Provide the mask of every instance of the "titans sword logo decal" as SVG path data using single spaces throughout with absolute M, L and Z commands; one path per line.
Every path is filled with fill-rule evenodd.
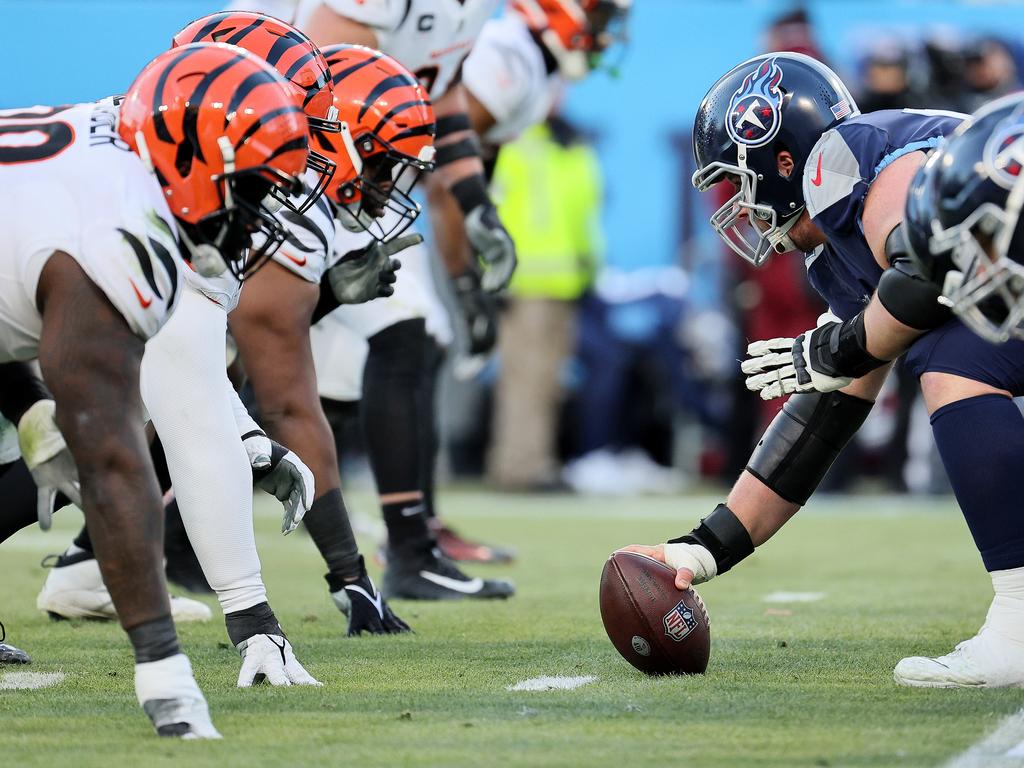
M 752 147 L 762 146 L 772 141 L 777 134 L 781 125 L 781 105 L 783 95 L 779 89 L 783 73 L 776 63 L 776 58 L 764 61 L 744 79 L 742 84 L 732 97 L 729 106 L 727 120 L 727 132 L 734 142 Z

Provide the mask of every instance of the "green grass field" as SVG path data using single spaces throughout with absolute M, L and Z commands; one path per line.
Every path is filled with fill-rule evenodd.
M 504 603 L 394 604 L 417 633 L 408 637 L 347 639 L 321 578 L 322 566 L 308 537 L 276 535 L 276 504 L 258 501 L 258 538 L 272 604 L 306 667 L 326 685 L 322 689 L 234 689 L 239 662 L 219 618 L 206 625 L 182 625 L 180 633 L 224 738 L 223 742 L 177 743 L 157 740 L 134 700 L 129 647 L 116 625 L 52 623 L 33 608 L 42 577 L 41 555 L 63 549 L 78 520 L 66 514 L 51 533 L 26 530 L 0 548 L 0 613 L 12 640 L 35 656 L 31 671 L 63 671 L 67 678 L 55 687 L 33 691 L 0 690 L 0 761 L 4 766 L 65 765 L 284 766 L 317 765 L 373 766 L 610 765 L 747 766 L 934 766 L 965 750 L 1023 704 L 1021 691 L 909 690 L 893 684 L 890 669 L 904 654 L 945 652 L 978 629 L 988 604 L 991 589 L 958 511 L 951 502 L 868 497 L 816 501 L 774 541 L 735 571 L 700 588 L 712 618 L 712 658 L 706 677 L 647 679 L 620 659 L 603 633 L 597 606 L 598 578 L 608 551 L 630 542 L 658 542 L 687 528 L 715 503 L 709 498 L 596 501 L 562 497 L 509 497 L 453 490 L 442 497 L 450 518 L 468 533 L 515 545 L 521 558 L 511 567 L 484 569 L 517 580 L 519 596 Z M 573 691 L 509 692 L 506 686 L 540 675 L 594 675 L 597 681 Z M 768 604 L 763 597 L 775 591 L 824 592 L 817 603 Z M 373 510 L 369 497 L 356 495 L 356 507 Z

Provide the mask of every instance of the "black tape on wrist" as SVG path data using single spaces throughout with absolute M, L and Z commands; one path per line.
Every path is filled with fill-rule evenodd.
M 719 504 L 713 512 L 705 518 L 690 533 L 676 539 L 672 539 L 667 543 L 683 543 L 698 544 L 705 547 L 715 559 L 719 575 L 727 571 L 754 552 L 754 546 L 750 536 L 744 525 L 725 504 Z
M 435 167 L 441 167 L 462 159 L 481 156 L 481 145 L 475 135 L 468 135 L 461 139 L 436 147 Z
M 867 351 L 866 329 L 863 311 L 848 321 L 844 322 L 840 328 L 837 350 L 834 359 L 837 369 L 854 378 L 859 378 L 884 365 L 888 362 L 874 357 Z
M 785 500 L 803 506 L 818 486 L 840 452 L 860 427 L 873 406 L 871 402 L 836 391 L 827 393 L 816 392 L 793 395 L 768 427 L 749 460 L 746 470 Z
M 285 635 L 279 624 L 273 611 L 267 602 L 262 602 L 252 607 L 231 613 L 225 614 L 225 624 L 231 643 L 236 646 L 240 643 L 258 634 Z
M 458 113 L 439 117 L 436 121 L 436 126 L 435 141 L 442 139 L 445 136 L 463 131 L 473 130 L 469 117 L 466 113 Z
M 487 189 L 486 181 L 482 175 L 476 174 L 459 181 L 451 187 L 451 192 L 465 215 L 481 205 L 490 205 L 491 203 Z

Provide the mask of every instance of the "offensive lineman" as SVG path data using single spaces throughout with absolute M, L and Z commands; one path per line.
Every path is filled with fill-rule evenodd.
M 307 124 L 275 70 L 233 45 L 205 45 L 160 55 L 140 73 L 119 106 L 112 101 L 57 108 L 37 107 L 0 114 L 0 132 L 25 136 L 31 142 L 3 148 L 0 225 L 5 233 L 0 255 L 0 360 L 28 360 L 36 356 L 54 398 L 19 429 L 26 462 L 42 464 L 69 449 L 77 469 L 83 507 L 93 533 L 100 567 L 135 652 L 136 697 L 161 736 L 219 738 L 185 656 L 178 647 L 161 566 L 160 499 L 142 428 L 142 406 L 137 383 L 144 342 L 164 326 L 182 291 L 180 254 L 208 275 L 249 266 L 251 233 L 266 227 L 262 200 L 272 188 L 294 191 L 308 159 Z M 238 94 L 237 111 L 227 112 L 231 94 Z M 46 223 L 38 224 L 39 211 L 46 211 Z M 241 81 L 251 87 L 239 94 Z
M 892 360 L 909 347 L 905 364 L 919 377 L 935 438 L 953 489 L 996 590 L 988 623 L 1013 628 L 1016 637 L 1024 636 L 1016 605 L 1024 586 L 1024 537 L 1007 502 L 1015 497 L 1013 479 L 1024 458 L 1024 423 L 1010 396 L 1024 393 L 1024 342 L 1015 340 L 996 347 L 977 337 L 937 302 L 939 289 L 921 275 L 908 255 L 901 227 L 909 187 L 927 152 L 960 125 L 963 115 L 923 110 L 887 110 L 860 116 L 849 92 L 834 73 L 808 57 L 783 53 L 763 55 L 740 65 L 717 82 L 700 106 L 694 128 L 695 184 L 702 191 L 725 179 L 737 192 L 712 218 L 712 224 L 734 250 L 758 265 L 774 250 L 805 251 L 809 278 L 835 314 L 796 339 L 777 339 L 751 344 L 743 367 L 750 388 L 769 398 L 796 392 L 768 429 L 726 501 L 688 534 L 658 547 L 633 547 L 677 568 L 677 586 L 699 583 L 731 568 L 771 536 L 806 502 L 835 458 L 866 417 Z M 894 677 L 901 684 L 926 687 L 1019 685 L 1024 682 L 1024 656 L 997 638 L 1001 632 L 983 632 L 941 659 L 907 658 L 895 666 Z M 965 434 L 986 433 L 985 441 L 965 440 Z

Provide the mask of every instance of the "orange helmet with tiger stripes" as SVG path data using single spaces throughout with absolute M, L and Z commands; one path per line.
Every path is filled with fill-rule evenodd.
M 337 164 L 337 171 L 327 189 L 327 198 L 340 207 L 339 220 L 350 231 L 366 230 L 379 240 L 394 236 L 411 224 L 421 209 L 409 194 L 421 174 L 434 168 L 435 117 L 428 94 L 416 78 L 400 63 L 377 50 L 358 45 L 335 45 L 322 49 L 330 67 L 334 88 L 334 100 L 341 128 L 340 136 L 314 132 L 314 143 Z
M 262 13 L 245 11 L 222 11 L 202 17 L 186 25 L 172 40 L 172 47 L 201 42 L 220 42 L 239 46 L 261 58 L 276 69 L 287 80 L 296 104 L 305 112 L 311 129 L 336 134 L 339 129 L 333 97 L 333 87 L 327 62 L 318 48 L 304 33 L 286 22 Z M 335 170 L 332 161 L 311 147 L 308 167 L 319 175 L 311 191 L 296 204 L 286 200 L 280 201 L 300 213 L 308 209 L 325 190 Z
M 602 52 L 613 44 L 625 40 L 624 25 L 633 0 L 511 0 L 511 8 L 523 18 L 531 30 L 538 35 L 557 61 L 561 74 L 570 79 L 580 79 L 596 67 Z
M 233 45 L 203 43 L 174 48 L 156 57 L 140 73 L 124 95 L 119 114 L 118 134 L 157 176 L 195 266 L 206 275 L 223 271 L 225 265 L 241 280 L 257 269 L 284 238 L 283 231 L 262 202 L 272 188 L 288 194 L 299 192 L 308 154 L 308 123 L 278 72 L 260 59 Z M 267 234 L 267 243 L 258 254 L 249 253 L 252 232 L 260 230 Z

